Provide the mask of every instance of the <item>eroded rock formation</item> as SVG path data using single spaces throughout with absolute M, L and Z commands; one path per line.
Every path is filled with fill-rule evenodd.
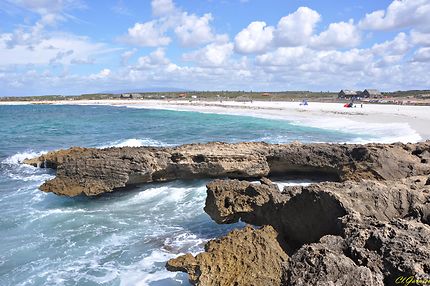
M 326 182 L 304 186 L 285 187 L 281 192 L 276 185 L 265 179 L 259 184 L 236 180 L 216 180 L 208 184 L 205 210 L 217 223 L 233 223 L 239 220 L 258 226 L 272 226 L 278 235 L 275 241 L 281 245 L 283 252 L 290 257 L 280 264 L 282 268 L 282 276 L 279 283 L 270 285 L 393 285 L 397 277 L 414 275 L 421 276 L 430 275 L 430 186 L 426 185 L 426 176 L 412 176 L 397 180 L 381 181 L 371 180 L 336 182 Z M 189 264 L 201 270 L 201 276 L 208 281 L 222 281 L 219 283 L 203 283 L 199 277 L 194 276 L 192 281 L 199 285 L 229 285 L 222 282 L 224 273 L 214 273 L 209 270 L 217 264 L 202 263 L 200 256 L 172 259 L 167 265 L 181 261 L 181 268 L 169 269 L 187 271 Z M 258 272 L 266 276 L 265 269 L 252 265 L 244 269 L 242 274 Z M 238 262 L 252 254 L 237 248 L 236 255 Z M 235 236 L 236 244 L 248 243 L 240 236 L 230 232 L 229 237 Z M 274 261 L 278 254 L 268 252 L 266 258 Z M 267 285 L 262 282 L 251 285 Z M 213 252 L 206 248 L 206 252 Z
M 230 232 L 227 236 L 208 242 L 204 252 L 195 256 L 189 254 L 167 261 L 168 270 L 188 272 L 191 283 L 202 285 L 399 285 L 397 278 L 413 276 L 417 278 L 430 279 L 430 141 L 415 144 L 377 144 L 359 145 L 337 144 L 301 144 L 273 145 L 262 143 L 246 143 L 230 144 L 218 143 L 186 145 L 172 148 L 126 148 L 92 149 L 75 148 L 49 153 L 38 158 L 27 160 L 26 164 L 57 169 L 57 177 L 41 185 L 41 190 L 63 195 L 96 195 L 138 183 L 197 178 L 218 178 L 207 185 L 207 197 L 205 210 L 216 223 L 232 223 L 240 220 L 254 226 Z M 296 177 L 318 177 L 322 182 L 304 186 L 289 186 L 280 191 L 266 176 Z M 242 179 L 260 178 L 260 183 L 251 183 Z
M 170 148 L 138 147 L 109 148 L 105 149 L 85 148 L 74 148 L 52 152 L 36 158 L 26 160 L 25 163 L 35 166 L 57 169 L 56 178 L 46 182 L 41 186 L 41 190 L 67 196 L 86 195 L 96 195 L 135 184 L 180 179 L 207 178 L 256 178 L 279 175 L 283 177 L 299 176 L 304 177 L 320 177 L 325 180 L 339 181 L 369 179 L 386 180 L 415 175 L 428 174 L 430 167 L 428 163 L 430 141 L 417 144 L 374 144 L 364 145 L 330 144 L 296 144 L 274 145 L 262 143 L 245 143 L 231 144 L 221 143 L 193 144 Z
M 283 271 L 282 266 L 287 260 L 288 256 L 283 250 L 277 240 L 278 233 L 270 226 L 265 226 L 260 229 L 254 229 L 248 226 L 240 230 L 234 230 L 225 237 L 219 239 L 213 240 L 206 244 L 204 252 L 194 257 L 190 254 L 185 255 L 169 261 L 166 268 L 171 271 L 183 271 L 189 273 L 190 281 L 202 285 L 220 285 L 224 286 L 237 285 L 280 285 Z M 260 269 L 257 271 L 246 271 L 246 269 Z

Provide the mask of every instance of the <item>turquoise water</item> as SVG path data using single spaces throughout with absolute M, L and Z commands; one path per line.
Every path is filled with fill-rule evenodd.
M 204 243 L 209 239 L 225 234 L 238 225 L 224 226 L 215 224 L 203 211 L 205 196 L 205 181 L 172 182 L 146 185 L 127 192 L 118 192 L 97 198 L 66 198 L 40 192 L 36 189 L 43 181 L 52 177 L 52 172 L 21 165 L 20 160 L 46 151 L 75 146 L 103 147 L 108 146 L 144 145 L 163 146 L 187 143 L 215 141 L 237 142 L 242 141 L 264 141 L 272 143 L 285 143 L 297 140 L 304 142 L 338 142 L 353 141 L 359 135 L 293 125 L 286 121 L 268 120 L 249 117 L 156 110 L 130 109 L 123 107 L 97 106 L 61 106 L 27 105 L 23 106 L 0 106 L 0 285 L 188 285 L 186 274 L 168 273 L 164 268 L 165 261 L 181 253 L 202 251 Z

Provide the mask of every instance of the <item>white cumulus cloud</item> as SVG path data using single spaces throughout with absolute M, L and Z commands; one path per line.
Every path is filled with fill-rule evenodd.
M 135 45 L 145 47 L 151 47 L 164 46 L 169 44 L 171 40 L 169 37 L 164 34 L 164 30 L 158 23 L 158 22 L 153 20 L 145 23 L 137 23 L 132 27 L 128 29 L 128 34 L 121 38 L 124 42 Z
M 415 27 L 422 30 L 430 31 L 430 1 L 426 0 L 394 0 L 388 7 L 386 10 L 378 10 L 367 14 L 359 24 L 361 28 L 371 30 L 387 30 L 400 28 Z
M 165 51 L 163 48 L 158 48 L 152 52 L 148 55 L 144 56 L 138 58 L 138 63 L 136 67 L 135 65 L 135 69 L 148 69 L 155 68 L 161 66 L 168 65 L 170 62 L 170 60 L 166 58 Z
M 316 24 L 320 21 L 321 17 L 319 13 L 307 7 L 300 7 L 293 13 L 281 18 L 277 26 L 276 33 L 275 31 L 277 45 L 282 46 L 296 46 L 300 45 L 305 44 L 309 41 L 310 37 L 313 35 Z
M 246 54 L 253 53 L 259 53 L 264 52 L 268 49 L 272 42 L 274 35 L 274 27 L 268 26 L 265 22 L 257 21 L 249 24 L 247 28 L 244 29 L 236 35 L 235 40 L 235 49 L 237 52 Z
M 352 20 L 348 22 L 331 23 L 328 28 L 328 29 L 313 37 L 312 40 L 312 46 L 318 49 L 321 48 L 349 48 L 354 47 L 360 44 L 361 38 L 360 33 L 358 29 L 354 24 Z
M 413 58 L 413 61 L 418 62 L 430 62 L 430 47 L 424 47 L 426 48 L 421 48 L 416 51 Z
M 102 69 L 99 73 L 95 74 L 91 74 L 90 77 L 90 79 L 96 80 L 99 79 L 104 79 L 110 76 L 111 74 L 111 70 L 106 68 L 104 69 Z
M 178 26 L 174 30 L 176 35 L 181 45 L 189 47 L 190 46 L 194 46 L 210 42 L 210 41 L 214 40 L 215 37 L 210 26 L 210 23 L 213 19 L 212 14 L 208 13 L 200 17 L 194 14 L 189 14 L 186 12 L 184 12 L 181 17 L 181 21 Z
M 152 12 L 154 16 L 165 16 L 170 14 L 176 11 L 176 8 L 172 0 L 152 0 L 151 2 Z
M 412 46 L 407 35 L 405 33 L 401 32 L 401 33 L 397 34 L 393 40 L 386 41 L 382 43 L 377 43 L 372 46 L 371 50 L 376 54 L 381 56 L 388 55 L 404 55 Z
M 430 46 L 430 33 L 423 33 L 413 30 L 411 30 L 410 34 L 412 43 L 416 45 Z
M 184 60 L 197 62 L 201 66 L 221 66 L 227 64 L 229 59 L 233 53 L 234 46 L 233 43 L 228 42 L 226 43 L 212 43 L 196 51 L 190 52 L 192 53 L 187 53 L 183 55 Z

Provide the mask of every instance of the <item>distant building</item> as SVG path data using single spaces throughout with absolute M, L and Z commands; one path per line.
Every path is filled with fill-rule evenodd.
M 430 94 L 420 94 L 416 96 L 416 98 L 425 99 L 430 99 Z
M 360 94 L 359 92 L 352 90 L 342 89 L 344 90 L 341 90 L 338 94 L 338 98 L 347 99 L 348 99 L 359 96 Z
M 139 93 L 124 93 L 120 95 L 120 98 L 127 99 L 140 99 L 144 98 L 143 94 Z
M 140 93 L 133 93 L 131 94 L 134 99 L 143 99 L 144 97 L 144 95 Z
M 262 96 L 271 96 L 271 94 L 266 92 L 267 93 L 262 93 Z
M 368 98 L 375 98 L 382 97 L 382 96 L 381 92 L 376 89 L 365 89 L 362 94 L 363 97 Z

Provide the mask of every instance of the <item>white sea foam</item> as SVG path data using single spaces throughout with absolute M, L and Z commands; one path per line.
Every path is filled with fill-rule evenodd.
M 146 203 L 149 201 L 154 200 L 158 201 L 156 205 L 162 205 L 166 203 L 176 203 L 183 202 L 185 197 L 192 192 L 204 194 L 206 189 L 204 185 L 199 187 L 178 187 L 171 184 L 159 186 L 145 189 L 144 191 L 140 192 L 133 197 L 130 201 L 122 202 L 129 205 Z M 193 201 L 199 196 L 193 196 Z
M 149 146 L 158 147 L 162 146 L 166 146 L 168 145 L 160 141 L 148 138 L 139 139 L 135 138 L 131 138 L 131 139 L 120 140 L 109 143 L 110 144 L 100 146 L 99 148 L 120 147 L 134 147 Z
M 147 286 L 154 282 L 161 281 L 165 281 L 165 285 L 189 285 L 186 280 L 182 274 L 182 280 L 177 273 L 169 272 L 166 270 L 161 270 L 155 271 L 155 264 L 164 264 L 168 260 L 175 257 L 177 254 L 170 253 L 163 251 L 157 250 L 153 250 L 150 255 L 144 258 L 140 261 L 127 267 L 125 271 L 120 274 L 120 285 L 123 286 L 133 286 L 131 285 Z M 172 282 L 170 284 L 165 280 L 170 280 Z
M 180 253 L 191 252 L 194 256 L 203 251 L 203 246 L 209 239 L 204 239 L 195 234 L 187 232 L 183 232 L 174 236 L 166 238 L 164 242 L 164 246 L 169 248 L 170 252 L 176 253 Z
M 46 172 L 48 171 L 42 169 L 34 167 L 21 163 L 26 159 L 37 157 L 47 153 L 47 151 L 33 152 L 35 151 L 27 151 L 15 154 L 3 160 L 1 163 L 7 166 L 4 171 L 4 174 L 9 178 L 13 180 L 29 182 L 37 182 L 39 183 L 50 179 L 54 177 Z
M 21 152 L 9 157 L 2 161 L 2 163 L 14 165 L 18 165 L 22 163 L 25 159 L 29 159 L 37 157 L 47 153 L 47 151 L 33 152 L 35 151 L 28 151 L 26 152 Z
M 282 191 L 284 187 L 289 186 L 308 186 L 312 184 L 313 182 L 309 180 L 289 180 L 291 181 L 283 182 L 275 182 L 278 186 L 281 191 Z
M 53 178 L 55 176 L 48 174 L 28 174 L 28 172 L 22 173 L 22 172 L 18 174 L 9 173 L 8 176 L 10 178 L 16 180 L 27 181 L 36 181 L 36 182 L 48 180 Z

